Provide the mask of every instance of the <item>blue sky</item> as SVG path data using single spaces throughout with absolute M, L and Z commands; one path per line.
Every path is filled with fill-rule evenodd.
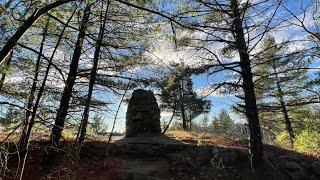
M 213 118 L 216 115 L 223 109 L 225 109 L 230 112 L 231 117 L 236 121 L 242 121 L 241 117 L 235 114 L 230 110 L 232 106 L 237 102 L 239 102 L 239 99 L 230 94 L 229 95 L 223 94 L 215 93 L 207 97 L 207 99 L 212 101 L 212 108 L 209 114 L 209 118 Z M 201 75 L 195 75 L 192 77 L 194 88 L 194 90 L 197 90 L 208 87 L 215 82 L 220 80 L 224 78 L 223 75 L 209 76 L 208 77 L 206 73 Z M 306 35 L 298 28 L 294 29 L 289 29 L 291 30 L 285 29 L 280 32 L 282 33 L 277 33 L 273 34 L 280 43 L 284 39 L 294 34 L 296 36 L 302 36 Z M 124 131 L 125 125 L 125 120 L 126 104 L 123 104 L 121 108 L 121 112 L 119 115 L 119 119 L 115 129 L 118 131 Z M 287 7 L 294 12 L 298 12 L 300 9 L 300 5 L 304 6 L 309 1 L 291 0 L 287 1 L 288 5 Z M 168 44 L 163 44 L 164 48 L 163 52 L 158 53 L 157 55 L 162 56 L 160 55 L 165 54 L 171 58 L 171 56 L 177 56 L 172 58 L 180 59 L 181 55 L 175 55 L 174 53 L 170 54 L 170 50 L 166 48 Z M 316 61 L 309 66 L 319 68 L 320 64 L 319 60 Z M 164 9 L 169 10 L 172 8 L 172 4 L 165 4 L 163 7 Z M 110 126 L 111 123 L 111 119 L 105 119 Z M 127 94 L 130 96 L 131 91 Z M 288 15 L 282 14 L 280 14 L 286 16 Z M 301 46 L 298 43 L 297 46 Z M 169 114 L 168 115 L 169 118 Z
M 223 109 L 229 110 L 233 119 L 237 121 L 241 121 L 240 117 L 234 114 L 230 110 L 231 106 L 235 104 L 234 103 L 240 101 L 232 95 L 223 95 L 218 93 L 214 93 L 206 98 L 212 101 L 212 108 L 209 117 L 211 118 L 219 113 Z M 214 76 L 208 76 L 205 74 L 201 75 L 195 75 L 192 77 L 194 86 L 194 90 L 197 90 L 208 87 L 215 82 L 220 80 L 224 78 L 222 74 Z M 110 93 L 102 93 L 100 94 L 94 94 L 95 98 L 102 99 L 106 101 L 111 101 L 115 103 L 110 107 L 112 111 L 116 110 L 119 104 L 119 98 L 114 96 Z M 118 117 L 116 125 L 116 131 L 124 131 L 125 125 L 125 116 L 126 108 L 127 104 L 122 104 Z M 286 2 L 288 3 L 288 8 L 294 12 L 300 11 L 300 7 L 301 3 L 304 7 L 310 0 L 305 1 L 303 0 L 290 0 Z M 160 45 L 164 52 L 160 52 L 158 55 L 164 54 L 168 54 L 174 56 L 169 58 L 174 58 L 178 59 L 181 57 L 185 57 L 185 54 L 182 52 L 174 52 L 170 54 L 166 42 L 165 44 Z M 277 39 L 281 39 L 290 34 L 295 33 L 296 35 L 303 34 L 300 30 L 297 31 L 293 29 L 289 30 L 284 30 L 280 33 L 275 34 L 277 37 Z M 114 119 L 114 112 L 98 112 L 103 115 L 108 126 L 110 127 Z M 173 9 L 174 4 L 162 3 L 163 5 L 162 9 L 169 10 Z M 310 65 L 312 67 L 320 67 L 320 62 L 318 60 Z M 128 91 L 128 99 L 130 96 L 132 91 Z M 7 1 L 0 0 L 1 4 Z M 96 113 L 91 113 L 91 118 L 94 114 Z M 164 56 L 164 60 L 166 60 Z

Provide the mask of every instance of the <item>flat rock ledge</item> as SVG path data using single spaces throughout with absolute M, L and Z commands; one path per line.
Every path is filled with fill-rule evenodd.
M 138 157 L 148 157 L 152 158 L 161 157 L 170 159 L 176 156 L 174 154 L 183 152 L 187 151 L 191 151 L 202 154 L 209 157 L 214 157 L 226 163 L 233 163 L 240 160 L 248 159 L 247 152 L 241 149 L 234 149 L 216 146 L 212 145 L 206 146 L 199 146 L 195 144 L 183 143 L 179 141 L 169 137 L 165 136 L 157 136 L 145 137 L 135 137 L 127 138 L 114 142 L 114 147 L 112 151 L 113 155 L 128 155 Z

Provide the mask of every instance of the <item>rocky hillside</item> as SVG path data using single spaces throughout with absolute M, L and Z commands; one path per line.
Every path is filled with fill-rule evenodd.
M 24 175 L 25 179 L 35 179 L 34 177 L 53 179 L 66 179 L 70 178 L 83 179 L 167 179 L 255 179 L 264 179 L 268 180 L 272 179 L 297 180 L 313 180 L 320 179 L 320 158 L 315 155 L 307 155 L 269 145 L 265 145 L 265 161 L 262 167 L 256 168 L 251 167 L 250 158 L 246 142 L 234 141 L 217 137 L 210 137 L 200 136 L 188 133 L 178 132 L 170 132 L 166 135 L 153 137 L 148 135 L 142 135 L 138 137 L 126 138 L 121 138 L 117 137 L 108 147 L 106 141 L 91 141 L 86 143 L 82 150 L 82 159 L 77 167 L 72 163 L 73 159 L 69 156 L 62 156 L 61 163 L 53 170 L 43 170 L 39 164 L 41 161 L 41 155 L 45 153 L 42 149 L 36 147 L 43 146 L 43 142 L 32 142 L 33 149 L 28 158 Z M 15 173 L 13 169 L 5 179 L 13 179 Z M 72 142 L 65 142 L 65 147 L 68 148 L 68 144 L 72 145 Z M 14 162 L 12 162 L 12 167 L 14 166 Z

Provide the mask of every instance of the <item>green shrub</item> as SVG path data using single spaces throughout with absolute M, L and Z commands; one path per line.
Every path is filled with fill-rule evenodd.
M 70 139 L 75 138 L 75 135 L 73 131 L 69 129 L 64 129 L 62 132 L 62 136 L 66 139 Z
M 92 137 L 96 136 L 94 128 L 93 129 L 92 125 L 88 125 L 86 130 L 86 134 L 88 137 Z
M 298 152 L 320 152 L 320 135 L 318 132 L 314 131 L 307 131 L 305 130 L 298 134 L 295 140 L 294 147 Z
M 282 146 L 280 147 L 291 148 L 290 138 L 288 133 L 285 131 L 280 132 L 278 135 L 277 135 L 275 140 L 277 145 Z
M 10 132 L 16 128 L 18 126 L 16 124 L 12 123 L 11 123 L 6 126 L 5 127 L 4 131 L 6 132 Z

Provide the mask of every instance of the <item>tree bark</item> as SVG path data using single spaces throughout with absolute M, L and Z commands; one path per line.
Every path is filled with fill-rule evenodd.
M 58 40 L 55 46 L 50 58 L 48 62 L 48 65 L 44 74 L 44 77 L 41 85 L 38 92 L 36 100 L 33 106 L 32 113 L 29 121 L 28 128 L 26 132 L 26 136 L 25 139 L 26 143 L 24 145 L 26 146 L 22 148 L 27 150 L 25 151 L 27 152 L 29 141 L 32 129 L 35 122 L 35 119 L 36 115 L 39 105 L 46 83 L 52 63 L 55 53 L 57 50 L 59 46 L 62 39 L 64 33 L 73 16 L 76 11 L 75 10 L 68 20 L 66 24 L 62 30 L 58 38 Z M 27 155 L 26 153 L 25 156 Z M 41 55 L 40 53 L 39 55 Z
M 22 152 L 21 154 L 23 155 L 26 149 L 26 145 L 28 141 L 29 137 L 27 139 L 27 131 L 30 117 L 32 110 L 35 93 L 37 86 L 39 72 L 42 56 L 43 51 L 44 43 L 46 39 L 50 18 L 48 18 L 44 28 L 43 30 L 43 34 L 42 39 L 40 45 L 39 53 L 37 59 L 35 68 L 34 73 L 33 81 L 31 89 L 28 100 L 26 110 L 27 108 L 26 115 L 24 125 L 20 139 L 19 144 L 20 151 Z
M 241 17 L 241 13 L 239 13 L 239 9 L 237 0 L 231 0 L 231 6 L 233 13 L 233 29 L 237 47 L 239 52 L 240 60 L 241 73 L 243 81 L 243 87 L 245 102 L 245 113 L 248 120 L 250 133 L 250 149 L 252 156 L 252 162 L 255 166 L 261 163 L 263 159 L 263 152 L 262 139 L 257 107 L 255 94 L 254 89 L 253 77 L 251 67 L 249 56 L 244 34 Z
M 163 131 L 162 134 L 166 134 L 165 133 L 169 127 L 174 117 L 176 109 L 176 108 L 174 105 L 173 112 L 173 113 L 167 125 Z
M 90 105 L 93 89 L 96 79 L 97 70 L 100 53 L 100 50 L 102 45 L 105 28 L 107 17 L 109 6 L 109 1 L 108 1 L 106 9 L 104 16 L 102 20 L 102 23 L 100 27 L 98 38 L 96 45 L 96 48 L 94 54 L 92 68 L 90 75 L 89 86 L 88 92 L 85 104 L 85 108 L 83 114 L 83 118 L 81 124 L 81 130 L 79 140 L 79 145 L 80 147 L 85 138 L 89 115 L 90 109 Z
M 86 9 L 85 9 L 78 36 L 71 62 L 69 67 L 69 71 L 65 87 L 64 88 L 61 98 L 59 107 L 50 138 L 51 146 L 54 146 L 53 147 L 49 152 L 49 157 L 53 159 L 54 159 L 54 148 L 58 146 L 61 136 L 67 114 L 67 111 L 69 107 L 69 102 L 71 98 L 72 94 L 72 90 L 76 79 L 79 61 L 84 40 L 86 33 L 87 25 L 89 20 L 90 12 L 90 5 L 87 5 Z
M 22 24 L 15 33 L 6 43 L 3 47 L 0 52 L 0 65 L 2 64 L 4 60 L 12 50 L 19 40 L 32 25 L 43 15 L 49 11 L 59 6 L 77 0 L 58 0 L 41 8 L 37 10 L 23 23 Z
M 191 133 L 192 129 L 192 119 L 189 114 L 189 130 Z
M 181 114 L 183 125 L 183 130 L 186 131 L 188 130 L 187 122 L 185 121 L 187 121 L 185 115 L 185 110 L 184 105 L 180 105 Z
M 5 70 L 8 70 L 10 66 L 13 54 L 12 50 L 9 56 L 6 60 L 5 65 Z M 3 72 L 0 80 L 0 92 L 1 92 L 3 87 L 6 76 L 6 73 L 8 72 Z
M 183 101 L 184 97 L 184 93 L 183 92 L 184 88 L 184 84 L 183 81 L 180 85 L 179 92 L 180 99 L 179 102 L 179 106 L 181 113 L 182 122 L 183 128 L 184 131 L 188 131 L 188 127 L 187 122 L 185 111 L 185 105 Z

